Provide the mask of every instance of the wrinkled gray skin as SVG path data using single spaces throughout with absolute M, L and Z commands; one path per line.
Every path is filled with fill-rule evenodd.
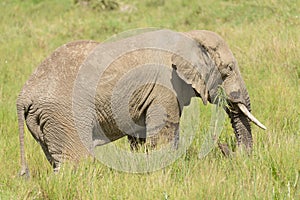
M 175 138 L 175 147 L 178 139 L 180 117 L 183 106 L 188 105 L 192 97 L 200 97 L 205 105 L 208 101 L 213 103 L 219 84 L 225 89 L 230 107 L 225 109 L 229 116 L 237 139 L 237 146 L 243 146 L 250 151 L 252 147 L 252 137 L 249 120 L 241 111 L 236 104 L 242 103 L 250 111 L 250 99 L 236 61 L 226 43 L 215 33 L 207 31 L 192 31 L 182 34 L 191 39 L 190 42 L 180 44 L 166 36 L 173 32 L 166 30 L 160 30 L 146 33 L 119 41 L 105 44 L 104 52 L 122 48 L 129 44 L 138 45 L 146 40 L 151 41 L 158 37 L 170 41 L 174 46 L 174 52 L 179 52 L 183 49 L 190 49 L 190 54 L 183 58 L 173 53 L 154 49 L 146 49 L 125 54 L 117 59 L 102 73 L 100 79 L 93 68 L 95 64 L 84 63 L 87 77 L 94 76 L 97 84 L 93 95 L 92 90 L 84 88 L 83 82 L 87 81 L 96 82 L 87 79 L 78 80 L 78 74 L 82 72 L 80 67 L 90 55 L 102 56 L 95 49 L 99 47 L 99 43 L 92 41 L 82 41 L 66 44 L 59 48 L 39 66 L 24 86 L 17 100 L 17 107 L 21 149 L 21 175 L 28 174 L 25 158 L 24 141 L 24 120 L 33 137 L 39 142 L 48 160 L 56 171 L 64 159 L 77 161 L 81 158 L 93 154 L 93 147 L 116 140 L 127 135 L 132 149 L 137 148 L 137 144 L 149 139 L 151 145 L 155 146 L 159 138 L 165 138 L 169 141 Z M 164 69 L 154 68 L 150 70 L 143 68 L 138 69 L 138 76 L 134 73 L 128 76 L 133 80 L 144 79 L 150 84 L 140 86 L 130 81 L 122 83 L 121 78 L 140 65 L 160 62 L 168 68 Z M 124 100 L 129 99 L 129 106 L 130 120 L 127 115 L 122 115 Z M 126 127 L 128 120 L 138 124 L 138 128 Z M 121 92 L 114 96 L 112 90 L 123 85 Z M 110 108 L 111 101 L 116 96 L 114 104 L 120 107 Z M 133 93 L 127 88 L 138 87 Z M 162 107 L 165 115 L 161 116 Z M 159 57 L 158 61 L 153 59 Z

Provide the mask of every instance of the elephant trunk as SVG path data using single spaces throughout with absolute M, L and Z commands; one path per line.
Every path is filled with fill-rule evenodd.
M 229 117 L 230 115 L 232 127 L 234 130 L 235 135 L 237 140 L 237 144 L 239 148 L 240 147 L 243 145 L 244 148 L 246 148 L 247 152 L 251 152 L 253 144 L 253 142 L 250 124 L 248 117 L 241 112 L 242 111 L 239 111 L 235 112 L 230 112 Z
M 231 120 L 232 127 L 234 130 L 235 135 L 237 140 L 237 146 L 245 148 L 248 153 L 250 153 L 252 149 L 253 143 L 252 135 L 251 131 L 250 122 L 251 121 L 261 128 L 266 130 L 266 127 L 261 123 L 251 114 L 251 110 L 250 99 L 248 93 L 246 89 L 243 90 L 244 98 L 244 104 L 240 103 L 233 103 L 230 109 L 227 108 L 226 110 Z

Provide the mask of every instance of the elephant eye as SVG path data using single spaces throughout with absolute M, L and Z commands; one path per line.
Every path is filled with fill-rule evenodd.
M 227 74 L 221 74 L 222 79 L 223 81 L 229 76 Z
M 221 75 L 223 80 L 227 78 L 227 77 L 231 75 L 234 68 L 234 67 L 233 63 L 231 63 L 229 64 L 220 71 Z
M 221 76 L 223 80 L 226 79 L 226 78 L 229 74 L 227 69 L 225 67 L 224 69 L 220 71 Z
M 233 71 L 233 63 L 229 63 L 231 64 L 228 64 L 228 69 L 231 71 Z

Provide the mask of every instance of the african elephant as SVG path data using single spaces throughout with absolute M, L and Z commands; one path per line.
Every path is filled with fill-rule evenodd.
M 250 112 L 250 99 L 244 82 L 239 71 L 236 59 L 222 38 L 213 32 L 202 30 L 180 33 L 168 30 L 154 30 L 114 41 L 103 43 L 92 41 L 80 41 L 66 44 L 56 50 L 44 61 L 40 65 L 25 84 L 17 99 L 17 108 L 22 166 L 21 175 L 28 174 L 28 168 L 25 160 L 24 139 L 24 119 L 31 134 L 41 146 L 48 160 L 56 172 L 64 159 L 77 160 L 88 155 L 93 155 L 94 147 L 116 140 L 124 136 L 128 136 L 132 150 L 136 148 L 138 143 L 149 139 L 151 146 L 155 147 L 161 138 L 168 141 L 173 141 L 176 148 L 179 135 L 179 121 L 183 107 L 189 104 L 192 97 L 200 97 L 204 104 L 215 102 L 218 87 L 223 87 L 226 93 L 229 107 L 224 108 L 230 118 L 236 137 L 238 146 L 243 146 L 250 151 L 252 147 L 252 136 L 249 121 L 253 122 L 261 128 L 266 129 Z

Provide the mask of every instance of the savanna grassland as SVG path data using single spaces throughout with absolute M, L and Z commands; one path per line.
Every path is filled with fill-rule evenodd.
M 0 19 L 0 199 L 211 199 L 300 199 L 300 35 L 300 0 L 273 0 L 241 1 L 237 0 L 217 1 L 151 0 L 139 1 L 120 0 L 113 4 L 109 0 L 96 3 L 81 3 L 75 4 L 73 0 L 55 0 L 51 1 L 33 0 L 0 0 Z M 59 46 L 70 41 L 87 39 L 102 41 L 119 32 L 143 27 L 161 27 L 179 31 L 186 31 L 196 29 L 207 29 L 218 33 L 226 40 L 238 61 L 239 66 L 251 98 L 252 111 L 257 118 L 267 126 L 266 132 L 253 125 L 254 150 L 251 156 L 239 155 L 229 158 L 224 158 L 219 150 L 215 149 L 203 159 L 197 159 L 205 133 L 209 130 L 211 107 L 201 105 L 200 126 L 191 145 L 186 153 L 165 169 L 145 174 L 135 174 L 116 171 L 98 162 L 86 161 L 77 164 L 76 171 L 71 164 L 66 164 L 58 174 L 54 174 L 40 147 L 27 130 L 25 135 L 26 155 L 30 171 L 30 178 L 27 180 L 18 176 L 20 168 L 18 130 L 15 104 L 17 96 L 23 85 L 38 64 L 48 55 Z M 233 143 L 235 139 L 229 121 L 226 121 L 220 140 Z

